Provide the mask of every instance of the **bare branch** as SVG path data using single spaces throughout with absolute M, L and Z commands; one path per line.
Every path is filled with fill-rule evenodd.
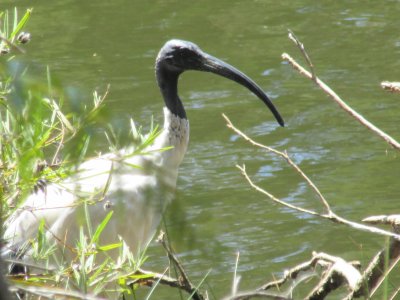
M 312 80 L 326 93 L 344 110 L 353 117 L 360 123 L 376 134 L 383 139 L 390 145 L 395 149 L 400 150 L 400 143 L 367 120 L 360 114 L 353 109 L 340 98 L 332 89 L 316 76 L 305 69 L 299 64 L 287 53 L 282 53 L 282 59 L 288 62 L 296 70 L 302 75 Z M 300 47 L 301 43 L 297 40 L 299 42 L 295 43 L 298 45 L 301 52 L 305 53 L 304 46 Z M 309 65 L 311 69 L 315 68 L 310 62 Z
M 300 42 L 300 41 L 294 34 L 290 29 L 288 29 L 289 35 L 288 33 L 288 38 L 295 43 L 295 44 L 300 50 L 310 68 L 312 77 L 312 80 L 315 81 L 316 77 L 314 66 L 308 54 L 305 49 L 304 44 Z
M 315 185 L 303 171 L 291 160 L 287 152 L 282 152 L 277 150 L 273 148 L 256 142 L 246 135 L 243 132 L 236 128 L 225 114 L 222 114 L 227 123 L 227 127 L 231 129 L 247 141 L 253 145 L 266 150 L 275 154 L 285 159 L 289 164 L 293 168 L 304 178 L 309 185 L 315 192 L 324 206 L 328 214 L 332 211 L 329 204 Z M 309 211 L 307 213 L 316 214 L 318 213 Z
M 164 249 L 166 250 L 168 257 L 177 268 L 180 274 L 180 278 L 179 282 L 181 286 L 181 288 L 191 294 L 191 298 L 195 300 L 202 300 L 207 299 L 199 292 L 198 288 L 193 285 L 186 273 L 182 265 L 166 241 L 165 237 L 165 233 L 161 231 L 160 235 L 157 239 L 157 241 L 161 243 Z
M 237 166 L 241 171 L 242 174 L 252 187 L 259 192 L 269 197 L 273 201 L 280 204 L 298 211 L 330 220 L 334 222 L 347 225 L 355 229 L 391 237 L 400 241 L 400 235 L 378 228 L 347 220 L 335 214 L 331 209 L 329 204 L 318 189 L 301 169 L 301 168 L 294 163 L 287 154 L 270 147 L 260 144 L 256 142 L 236 128 L 226 115 L 223 116 L 227 122 L 227 127 L 231 129 L 250 143 L 282 157 L 306 180 L 317 194 L 328 212 L 324 214 L 319 213 L 315 211 L 303 208 L 284 201 L 279 199 L 270 193 L 266 191 L 254 183 L 248 175 L 244 166 Z
M 266 283 L 264 285 L 257 289 L 258 290 L 267 290 L 273 288 L 279 288 L 285 283 L 290 280 L 298 279 L 300 277 L 300 273 L 309 271 L 309 270 L 314 268 L 317 262 L 313 257 L 312 259 L 306 262 L 304 262 L 290 269 L 285 271 L 283 277 L 279 279 Z M 306 276 L 305 279 L 309 278 L 310 276 Z
M 150 286 L 156 283 L 157 282 L 161 284 L 180 289 L 187 292 L 187 293 L 192 294 L 193 290 L 183 283 L 182 280 L 173 278 L 166 275 L 140 269 L 134 273 L 133 276 L 136 275 L 148 275 L 145 277 L 139 278 L 134 280 L 133 282 L 142 284 Z M 194 296 L 193 299 L 197 299 Z
M 362 221 L 367 223 L 374 224 L 387 224 L 391 225 L 396 233 L 399 233 L 400 231 L 400 215 L 381 215 L 377 216 L 371 216 L 363 219 Z
M 318 212 L 302 208 L 281 200 L 276 197 L 267 191 L 263 189 L 257 185 L 251 180 L 246 171 L 245 166 L 244 164 L 241 168 L 241 166 L 237 165 L 237 166 L 241 171 L 242 175 L 243 175 L 250 185 L 252 187 L 259 192 L 267 196 L 273 201 L 284 206 L 291 208 L 298 211 L 313 215 L 320 216 L 321 216 Z
M 341 286 L 346 282 L 348 286 L 353 290 L 361 279 L 361 274 L 352 264 L 347 262 L 341 258 L 323 253 L 314 253 L 314 258 L 320 260 L 330 263 L 328 270 L 320 281 L 317 285 L 305 299 L 311 300 L 324 299 L 327 295 Z
M 359 271 L 353 266 L 353 264 L 347 262 L 341 258 L 336 256 L 334 256 L 324 253 L 313 253 L 314 259 L 323 260 L 332 263 L 331 271 L 340 274 L 346 281 L 350 288 L 354 289 L 357 284 L 360 280 L 361 279 L 361 275 Z
M 283 278 L 269 282 L 252 292 L 261 292 L 274 288 L 278 289 L 280 292 L 277 294 L 268 294 L 281 297 L 290 297 L 293 293 L 294 288 L 301 282 L 317 274 L 314 270 L 316 266 L 320 266 L 327 271 L 316 287 L 313 290 L 306 299 L 321 299 L 325 296 L 345 283 L 352 287 L 356 286 L 361 277 L 360 273 L 356 268 L 360 266 L 360 262 L 347 262 L 339 257 L 334 256 L 321 252 L 313 252 L 311 260 L 302 263 L 284 272 Z M 287 282 L 291 282 L 287 291 L 283 291 L 283 285 Z M 235 295 L 238 296 L 253 294 L 251 292 Z M 238 298 L 232 297 L 226 299 L 249 299 L 247 298 Z

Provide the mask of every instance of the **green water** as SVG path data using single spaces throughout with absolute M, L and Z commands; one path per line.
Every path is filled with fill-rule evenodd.
M 338 214 L 355 221 L 372 214 L 398 213 L 400 162 L 398 153 L 343 112 L 309 81 L 301 77 L 281 60 L 281 54 L 287 51 L 302 62 L 299 52 L 287 38 L 287 28 L 293 30 L 305 44 L 316 67 L 317 74 L 351 105 L 368 119 L 395 138 L 400 139 L 399 126 L 400 103 L 399 96 L 381 91 L 379 83 L 384 80 L 400 80 L 400 17 L 400 3 L 396 1 L 295 1 L 238 1 L 234 0 L 214 1 L 70 1 L 4 1 L 0 8 L 10 8 L 16 5 L 21 10 L 33 6 L 34 11 L 27 30 L 32 33 L 32 41 L 27 47 L 26 60 L 42 66 L 48 65 L 54 77 L 81 94 L 82 101 L 91 101 L 92 90 L 104 91 L 109 82 L 111 87 L 107 101 L 113 123 L 126 127 L 130 116 L 147 127 L 152 114 L 158 123 L 162 123 L 162 101 L 155 83 L 153 66 L 156 54 L 165 41 L 171 38 L 187 39 L 197 43 L 204 50 L 236 66 L 258 82 L 271 97 L 285 119 L 287 127 L 279 128 L 268 110 L 252 95 L 244 89 L 222 78 L 200 73 L 185 73 L 180 82 L 180 95 L 184 102 L 191 125 L 190 146 L 180 170 L 176 200 L 167 213 L 167 223 L 175 247 L 194 282 L 199 282 L 211 268 L 207 287 L 217 298 L 229 294 L 237 251 L 241 252 L 238 272 L 242 276 L 240 290 L 255 288 L 287 268 L 310 258 L 311 251 L 324 251 L 347 259 L 367 261 L 382 245 L 384 238 L 362 233 L 273 204 L 248 186 L 235 165 L 244 163 L 253 180 L 283 200 L 308 208 L 320 207 L 316 197 L 298 175 L 283 161 L 247 144 L 225 126 L 221 113 L 226 113 L 238 127 L 258 141 L 288 152 L 318 186 Z M 153 245 L 146 268 L 162 271 L 166 264 L 159 246 Z M 179 297 L 177 292 L 167 289 L 158 297 Z

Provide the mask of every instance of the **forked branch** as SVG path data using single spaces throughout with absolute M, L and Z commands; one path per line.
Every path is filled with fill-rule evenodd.
M 366 225 L 348 220 L 339 216 L 334 213 L 329 204 L 320 191 L 300 167 L 296 165 L 287 153 L 288 152 L 282 152 L 270 147 L 258 143 L 236 128 L 227 116 L 223 114 L 224 117 L 227 123 L 227 127 L 230 128 L 240 136 L 252 144 L 268 151 L 285 159 L 291 167 L 295 169 L 306 181 L 318 196 L 326 211 L 326 213 L 320 213 L 316 211 L 303 208 L 284 201 L 276 197 L 267 191 L 255 184 L 248 174 L 244 165 L 242 166 L 237 166 L 245 178 L 252 187 L 259 192 L 267 196 L 273 201 L 280 204 L 301 212 L 327 219 L 336 223 L 344 224 L 356 229 L 385 236 L 391 237 L 400 241 L 400 235 L 375 227 Z
M 308 71 L 298 63 L 289 54 L 285 53 L 282 54 L 282 59 L 286 61 L 296 70 L 302 75 L 310 79 L 315 82 L 318 87 L 320 88 L 327 94 L 344 110 L 353 117 L 360 123 L 383 139 L 395 149 L 400 150 L 400 143 L 383 131 L 370 122 L 352 108 L 343 100 L 326 84 L 320 79 L 316 75 L 314 70 L 314 66 L 311 61 L 307 53 L 303 44 L 296 38 L 292 32 L 289 32 L 289 38 L 296 44 L 303 55 L 307 58 L 306 60 L 312 72 Z

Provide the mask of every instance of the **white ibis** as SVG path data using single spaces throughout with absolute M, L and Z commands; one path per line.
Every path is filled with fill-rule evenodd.
M 184 107 L 177 93 L 178 78 L 185 70 L 196 70 L 214 73 L 232 80 L 246 87 L 265 103 L 271 111 L 280 125 L 284 127 L 284 122 L 277 110 L 262 89 L 247 76 L 227 63 L 205 53 L 196 45 L 190 42 L 179 40 L 170 40 L 161 49 L 157 57 L 155 68 L 157 81 L 165 103 L 164 112 L 164 124 L 162 132 L 148 148 L 145 155 L 130 155 L 132 149 L 123 149 L 118 152 L 106 154 L 90 160 L 80 165 L 77 174 L 61 183 L 51 183 L 36 189 L 6 222 L 7 227 L 4 236 L 7 242 L 8 253 L 16 251 L 26 241 L 36 237 L 39 224 L 43 219 L 47 237 L 61 245 L 65 244 L 71 247 L 64 247 L 66 253 L 74 246 L 79 236 L 79 227 L 86 228 L 84 201 L 90 199 L 86 206 L 94 229 L 112 209 L 114 213 L 100 239 L 101 244 L 118 242 L 120 236 L 134 253 L 145 247 L 151 239 L 159 223 L 166 204 L 172 200 L 177 181 L 178 169 L 187 149 L 189 137 L 189 125 Z M 173 147 L 165 151 L 156 151 L 166 147 Z

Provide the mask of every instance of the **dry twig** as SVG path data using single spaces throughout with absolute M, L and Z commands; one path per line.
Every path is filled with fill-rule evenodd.
M 374 224 L 382 224 L 387 225 L 385 224 L 391 225 L 394 231 L 394 232 L 399 233 L 400 231 L 400 215 L 380 215 L 378 216 L 371 216 L 363 219 L 362 221 L 367 223 Z
M 313 63 L 312 62 L 308 54 L 305 49 L 304 44 L 300 42 L 300 40 L 295 36 L 293 32 L 289 29 L 288 32 L 288 38 L 297 45 L 310 68 L 312 77 L 311 75 L 312 80 L 316 81 L 316 76 Z
M 361 277 L 360 272 L 356 269 L 360 266 L 359 262 L 347 262 L 340 258 L 322 252 L 318 253 L 314 252 L 311 259 L 285 271 L 282 278 L 269 282 L 254 290 L 255 291 L 241 292 L 237 293 L 229 297 L 224 298 L 224 300 L 233 300 L 248 299 L 260 297 L 267 299 L 292 299 L 293 290 L 299 283 L 317 274 L 314 270 L 317 265 L 327 271 L 316 287 L 305 299 L 322 299 L 331 292 L 340 286 L 344 283 L 347 283 L 350 287 L 354 287 Z M 287 291 L 282 291 L 283 284 L 291 282 Z M 266 292 L 274 288 L 278 289 L 279 293 Z
M 166 251 L 169 259 L 175 265 L 179 272 L 179 286 L 176 286 L 186 291 L 191 295 L 191 299 L 198 300 L 204 300 L 208 298 L 204 296 L 203 296 L 198 289 L 198 288 L 193 285 L 186 273 L 182 265 L 168 244 L 165 238 L 165 233 L 161 231 L 160 235 L 157 239 L 157 241 L 161 243 L 163 247 Z
M 315 75 L 314 70 L 314 66 L 311 62 L 308 56 L 302 43 L 290 32 L 289 37 L 299 48 L 303 55 L 305 55 L 308 57 L 307 61 L 312 72 L 308 71 L 295 61 L 289 54 L 285 53 L 282 54 L 282 59 L 287 61 L 296 70 L 302 75 L 310 79 L 315 82 L 318 87 L 319 87 L 333 99 L 339 106 L 353 117 L 364 126 L 376 134 L 383 139 L 395 149 L 400 150 L 400 143 L 383 131 L 367 120 L 360 114 L 353 109 L 347 104 L 327 85 Z
M 184 285 L 180 279 L 173 278 L 164 274 L 152 272 L 153 271 L 148 271 L 141 269 L 137 270 L 133 275 L 146 275 L 146 277 L 136 279 L 131 283 L 142 284 L 148 286 L 152 286 L 152 285 L 157 283 L 180 289 L 187 292 L 187 293 L 192 294 L 193 290 Z M 193 299 L 197 299 L 194 297 L 193 295 Z M 200 298 L 198 299 L 202 299 L 204 298 Z
M 252 139 L 236 128 L 227 116 L 223 114 L 223 116 L 227 122 L 227 127 L 230 128 L 240 136 L 252 144 L 260 147 L 279 156 L 284 158 L 289 164 L 292 167 L 301 175 L 316 193 L 325 207 L 326 213 L 320 213 L 316 211 L 303 208 L 284 201 L 279 199 L 254 183 L 247 173 L 244 165 L 242 166 L 237 166 L 245 178 L 252 187 L 259 192 L 269 197 L 272 201 L 301 212 L 320 217 L 340 224 L 344 224 L 359 230 L 391 237 L 400 241 L 400 235 L 378 228 L 351 221 L 341 217 L 335 214 L 330 207 L 330 206 L 317 187 L 312 182 L 307 175 L 303 172 L 299 166 L 294 163 L 286 152 L 282 152 L 275 149 L 256 142 Z
M 305 299 L 314 300 L 319 299 L 323 299 L 330 293 L 340 287 L 345 281 L 352 291 L 361 279 L 361 274 L 352 264 L 347 262 L 339 257 L 333 256 L 323 253 L 314 253 L 313 259 L 317 259 L 318 261 L 329 262 L 328 270 L 326 273 L 317 285 Z

